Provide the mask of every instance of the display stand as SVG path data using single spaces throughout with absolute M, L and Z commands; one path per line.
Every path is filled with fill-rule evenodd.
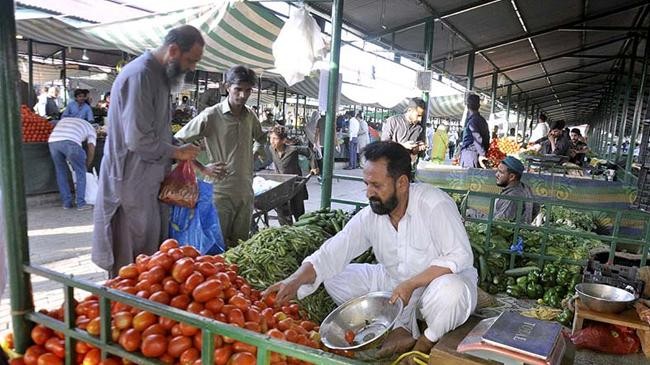
M 583 323 L 585 319 L 599 322 L 628 327 L 636 329 L 637 334 L 641 341 L 641 346 L 646 357 L 650 357 L 650 324 L 644 321 L 641 321 L 635 309 L 629 309 L 617 314 L 597 312 L 590 310 L 577 298 L 575 301 L 575 312 L 572 331 L 572 335 L 583 327 Z

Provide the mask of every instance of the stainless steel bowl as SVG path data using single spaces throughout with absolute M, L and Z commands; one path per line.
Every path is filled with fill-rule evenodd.
M 355 352 L 355 357 L 362 360 L 370 360 L 375 359 L 375 352 L 389 332 L 402 312 L 403 306 L 401 299 L 393 304 L 388 304 L 392 293 L 386 292 L 373 292 L 350 300 L 337 308 L 328 315 L 320 326 L 320 336 L 324 345 L 333 350 L 346 350 Z M 345 339 L 345 333 L 350 329 L 356 334 L 353 344 L 349 344 Z
M 576 285 L 576 291 L 582 303 L 588 308 L 595 311 L 606 313 L 619 313 L 626 309 L 628 305 L 632 303 L 637 299 L 636 295 L 623 289 L 608 285 L 593 283 L 583 283 Z

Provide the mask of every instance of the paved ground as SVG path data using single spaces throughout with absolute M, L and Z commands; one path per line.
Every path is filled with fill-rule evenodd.
M 105 272 L 91 262 L 90 256 L 92 233 L 92 211 L 79 212 L 75 210 L 61 210 L 57 195 L 48 194 L 44 196 L 28 198 L 28 229 L 30 256 L 32 263 L 43 265 L 51 269 L 94 282 L 101 282 L 107 279 Z M 36 309 L 46 308 L 50 309 L 58 307 L 63 301 L 63 291 L 61 286 L 56 283 L 34 276 L 32 282 Z M 335 180 L 333 198 L 365 200 L 365 189 L 362 183 L 343 180 Z M 306 211 L 320 209 L 320 186 L 316 178 L 312 178 L 308 183 L 309 199 L 306 203 Z M 9 295 L 8 287 L 0 301 L 0 334 L 10 329 L 10 320 Z M 362 170 L 350 171 L 336 171 L 348 175 L 360 175 Z M 81 298 L 88 294 L 81 292 L 75 295 Z M 334 208 L 343 208 L 346 206 L 335 204 Z
M 28 230 L 31 262 L 93 282 L 103 282 L 107 275 L 90 261 L 90 253 L 92 230 L 92 211 L 81 212 L 61 209 L 56 195 L 48 195 L 40 197 L 29 197 L 28 202 Z M 32 282 L 36 309 L 46 308 L 51 309 L 60 306 L 63 301 L 63 292 L 58 284 L 38 277 L 33 277 Z M 602 355 L 587 351 L 577 351 L 574 363 L 583 365 L 610 364 L 622 365 L 631 364 L 650 364 L 641 354 L 628 356 Z M 349 200 L 366 201 L 364 183 L 340 179 L 334 179 L 332 197 Z M 313 177 L 308 184 L 309 198 L 305 205 L 307 211 L 318 209 L 320 205 L 320 185 Z M 7 289 L 4 296 L 0 300 L 0 334 L 10 330 L 9 297 Z M 361 176 L 361 170 L 348 171 L 336 169 L 335 174 Z M 349 206 L 333 204 L 334 208 L 349 208 Z M 83 297 L 87 293 L 79 292 L 76 297 Z

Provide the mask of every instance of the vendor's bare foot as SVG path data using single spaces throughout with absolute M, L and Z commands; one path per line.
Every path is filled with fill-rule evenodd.
M 394 329 L 389 333 L 380 349 L 378 350 L 377 355 L 382 358 L 391 357 L 410 351 L 414 344 L 415 344 L 415 340 L 410 332 L 400 326 L 399 328 Z

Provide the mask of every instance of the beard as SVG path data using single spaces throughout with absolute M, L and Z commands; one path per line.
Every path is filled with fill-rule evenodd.
M 508 186 L 508 182 L 507 181 L 505 182 L 501 182 L 497 180 L 496 185 L 499 187 L 504 187 Z
M 369 204 L 372 211 L 376 214 L 381 215 L 385 215 L 391 213 L 397 206 L 398 202 L 395 190 L 392 195 L 385 201 L 387 202 L 382 202 L 379 198 L 375 197 L 369 198 Z
M 170 87 L 172 94 L 180 93 L 184 87 L 185 81 L 186 72 L 183 72 L 180 65 L 177 60 L 172 60 L 165 66 L 165 72 L 168 79 L 170 83 Z

